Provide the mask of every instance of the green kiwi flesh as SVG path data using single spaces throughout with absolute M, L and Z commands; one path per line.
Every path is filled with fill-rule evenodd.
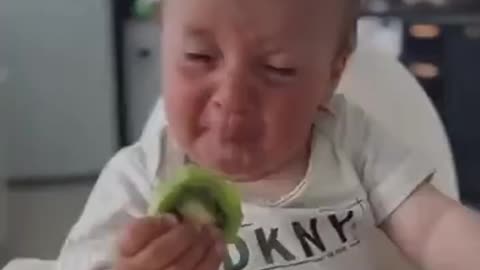
M 242 220 L 241 201 L 240 196 L 237 191 L 226 178 L 196 166 L 190 165 L 182 168 L 172 180 L 159 185 L 149 208 L 148 214 L 154 216 L 169 213 L 175 214 L 180 217 L 187 219 L 202 225 L 208 224 L 217 226 L 223 232 L 225 240 L 230 243 L 235 242 Z

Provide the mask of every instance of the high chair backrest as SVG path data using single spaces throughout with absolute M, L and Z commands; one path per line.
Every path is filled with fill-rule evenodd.
M 438 114 L 425 92 L 416 80 L 400 62 L 393 57 L 371 50 L 362 50 L 355 53 L 350 60 L 337 91 L 346 95 L 350 101 L 359 105 L 372 117 L 384 126 L 389 132 L 408 145 L 427 155 L 438 169 L 432 184 L 449 196 L 457 200 L 459 195 L 456 174 L 452 154 L 446 132 Z

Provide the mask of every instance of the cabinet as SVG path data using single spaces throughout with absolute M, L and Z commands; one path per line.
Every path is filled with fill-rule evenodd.
M 158 24 L 153 21 L 146 21 L 130 19 L 126 21 L 125 34 L 125 52 L 124 56 L 125 64 L 125 76 L 126 86 L 125 90 L 127 131 L 127 138 L 128 144 L 136 141 L 142 132 L 146 121 L 151 113 L 160 94 L 161 71 L 160 58 L 160 28 Z
M 435 104 L 445 124 L 450 140 L 456 164 L 460 191 L 462 199 L 467 204 L 480 207 L 480 171 L 478 165 L 480 161 L 480 126 L 477 119 L 480 114 L 480 77 L 478 76 L 480 68 L 480 22 L 438 23 L 440 34 L 434 38 L 425 40 L 406 38 L 403 59 L 408 67 L 417 62 L 429 63 L 436 68 L 436 75 L 431 78 L 419 79 Z M 423 22 L 417 21 L 408 23 L 407 29 L 412 25 Z
M 7 94 L 9 115 L 7 126 L 2 126 L 2 130 L 8 130 L 8 155 L 7 162 L 10 179 L 52 178 L 65 176 L 97 173 L 118 148 L 117 138 L 115 92 L 113 69 L 111 24 L 109 0 L 46 0 L 42 1 L 30 0 L 1 0 L 2 30 L 1 41 L 6 47 L 6 65 L 9 71 L 9 78 L 2 88 Z
M 445 99 L 444 103 L 445 109 L 444 113 L 446 123 L 456 160 L 460 182 L 460 189 L 463 199 L 468 203 L 480 207 L 480 127 L 478 117 L 480 113 L 480 24 L 475 24 L 460 26 L 450 26 L 445 28 L 444 61 L 444 65 L 446 70 L 445 83 Z

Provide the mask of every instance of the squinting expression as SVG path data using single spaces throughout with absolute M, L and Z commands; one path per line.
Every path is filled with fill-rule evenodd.
M 163 23 L 163 87 L 165 94 L 169 131 L 192 160 L 202 165 L 225 173 L 240 181 L 251 181 L 264 177 L 281 169 L 289 163 L 304 157 L 307 153 L 312 124 L 319 109 L 327 103 L 343 69 L 343 61 L 337 61 L 336 49 L 338 45 L 338 9 L 335 4 L 336 0 L 169 0 L 164 8 Z

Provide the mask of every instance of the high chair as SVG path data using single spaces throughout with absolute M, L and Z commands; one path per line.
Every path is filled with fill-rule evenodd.
M 456 175 L 452 155 L 446 133 L 438 115 L 424 91 L 409 72 L 394 58 L 375 51 L 363 50 L 355 53 L 351 58 L 338 88 L 338 92 L 344 93 L 349 100 L 359 105 L 393 134 L 405 143 L 425 153 L 436 165 L 438 170 L 433 181 L 434 185 L 450 197 L 458 199 L 458 192 Z M 399 270 L 413 269 L 386 238 L 380 231 L 377 235 L 372 235 L 377 240 L 380 269 Z M 53 270 L 57 267 L 54 261 L 41 261 L 33 259 L 19 259 L 11 262 L 2 270 Z M 160 99 L 149 120 L 140 139 L 145 140 L 158 134 L 165 121 L 162 102 Z

